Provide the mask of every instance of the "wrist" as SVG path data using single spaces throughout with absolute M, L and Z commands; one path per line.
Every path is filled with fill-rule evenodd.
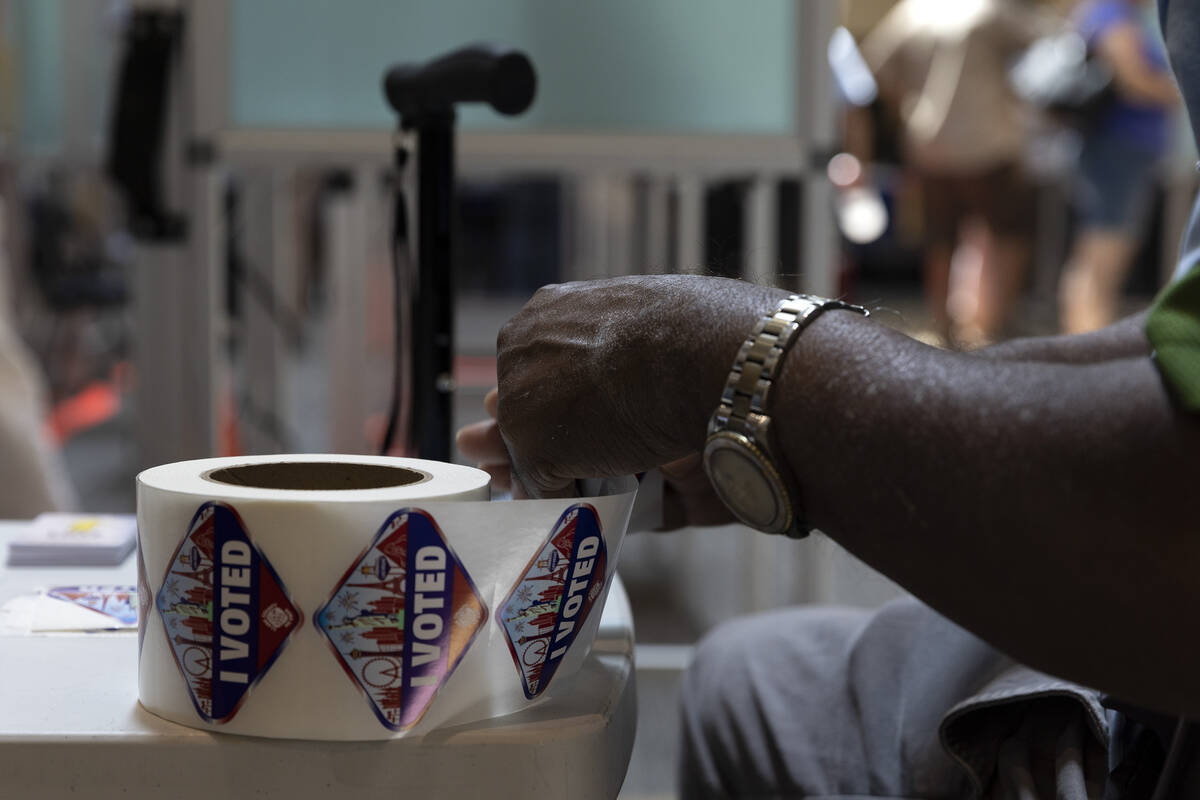
M 702 450 L 708 434 L 708 426 L 717 401 L 724 391 L 733 364 L 750 331 L 763 316 L 791 294 L 787 291 L 727 279 L 713 278 L 710 292 L 689 316 L 694 323 L 695 335 L 688 337 L 688 352 L 683 355 L 679 362 L 696 365 L 687 388 L 688 394 L 686 428 L 691 451 Z M 720 313 L 714 316 L 713 309 L 719 309 Z
M 776 432 L 781 378 L 790 350 L 806 327 L 827 310 L 844 309 L 866 316 L 868 310 L 841 301 L 805 295 L 789 295 L 756 323 L 737 351 L 720 397 L 720 402 L 710 418 L 704 452 L 705 469 L 720 498 L 739 519 L 751 527 L 767 532 L 801 537 L 810 532 L 799 503 L 801 496 L 799 481 L 782 450 Z

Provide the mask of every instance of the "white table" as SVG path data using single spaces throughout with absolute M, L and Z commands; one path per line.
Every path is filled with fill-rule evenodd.
M 266 739 L 204 732 L 165 721 L 144 710 L 136 700 L 136 633 L 0 636 L 0 798 L 63 798 L 169 798 L 179 800 L 226 798 L 356 798 L 526 798 L 530 796 L 612 799 L 618 794 L 632 751 L 636 722 L 632 616 L 624 587 L 615 577 L 591 654 L 566 696 L 506 717 L 436 731 L 422 738 L 372 742 L 316 742 Z M 57 585 L 136 584 L 136 559 L 132 556 L 117 568 L 0 568 L 0 604 L 20 594 Z M 28 523 L 0 521 L 0 563 L 7 557 L 7 542 Z

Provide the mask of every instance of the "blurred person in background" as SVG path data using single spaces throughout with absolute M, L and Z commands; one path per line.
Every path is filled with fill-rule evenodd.
M 29 519 L 44 511 L 69 510 L 75 503 L 75 494 L 57 452 L 44 428 L 46 401 L 45 380 L 36 360 L 17 330 L 14 318 L 10 265 L 7 257 L 12 250 L 6 226 L 10 202 L 17 202 L 8 164 L 0 166 L 0 519 Z M 0 139 L 13 129 L 12 56 L 4 39 L 0 36 Z M 7 6 L 0 3 L 0 33 L 5 32 Z
M 938 333 L 946 343 L 976 346 L 992 341 L 1000 335 L 1020 287 L 1028 258 L 1027 240 L 1031 226 L 1030 188 L 1020 166 L 1029 115 L 1008 84 L 1008 64 L 1052 24 L 1021 0 L 900 0 L 863 41 L 862 53 L 879 86 L 880 97 L 896 110 L 901 122 L 905 157 L 920 179 L 926 231 L 924 266 L 925 296 Z M 858 151 L 855 155 L 865 162 L 871 153 Z M 850 147 L 866 150 L 869 146 L 850 142 Z
M 0 225 L 0 519 L 29 519 L 44 511 L 68 510 L 74 505 L 74 494 L 63 466 L 44 429 L 45 393 L 43 376 L 12 323 L 12 310 L 7 290 L 9 275 L 4 231 Z M 0 224 L 5 218 L 0 211 Z M 5 201 L 0 197 L 0 209 Z
M 1075 24 L 1093 56 L 1103 60 L 1112 71 L 1113 96 L 1108 106 L 1084 133 L 1076 187 L 1078 231 L 1059 286 L 1060 320 L 1064 333 L 1080 333 L 1102 328 L 1117 319 L 1119 294 L 1137 248 L 1139 231 L 1148 207 L 1155 168 L 1169 147 L 1169 113 L 1180 101 L 1159 37 L 1147 25 L 1142 11 L 1146 0 L 1083 0 L 1074 13 Z

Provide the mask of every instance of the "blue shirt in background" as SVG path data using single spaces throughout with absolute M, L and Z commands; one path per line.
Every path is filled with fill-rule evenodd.
M 1087 0 L 1078 7 L 1074 16 L 1077 29 L 1090 48 L 1094 48 L 1097 42 L 1114 27 L 1123 24 L 1132 24 L 1141 32 L 1143 56 L 1152 69 L 1166 73 L 1169 69 L 1166 55 L 1157 37 L 1148 30 L 1140 9 L 1128 0 Z M 1099 121 L 1095 135 L 1116 137 L 1124 145 L 1158 155 L 1164 154 L 1169 144 L 1170 125 L 1167 112 L 1163 109 L 1132 104 L 1118 96 Z

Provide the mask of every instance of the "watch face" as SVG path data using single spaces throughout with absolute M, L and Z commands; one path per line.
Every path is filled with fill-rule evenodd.
M 738 435 L 728 433 L 710 438 L 705 451 L 705 466 L 713 486 L 722 500 L 736 516 L 748 525 L 757 529 L 772 532 L 782 531 L 790 522 L 788 510 L 783 503 L 784 489 L 773 471 L 762 460 L 749 441 Z

